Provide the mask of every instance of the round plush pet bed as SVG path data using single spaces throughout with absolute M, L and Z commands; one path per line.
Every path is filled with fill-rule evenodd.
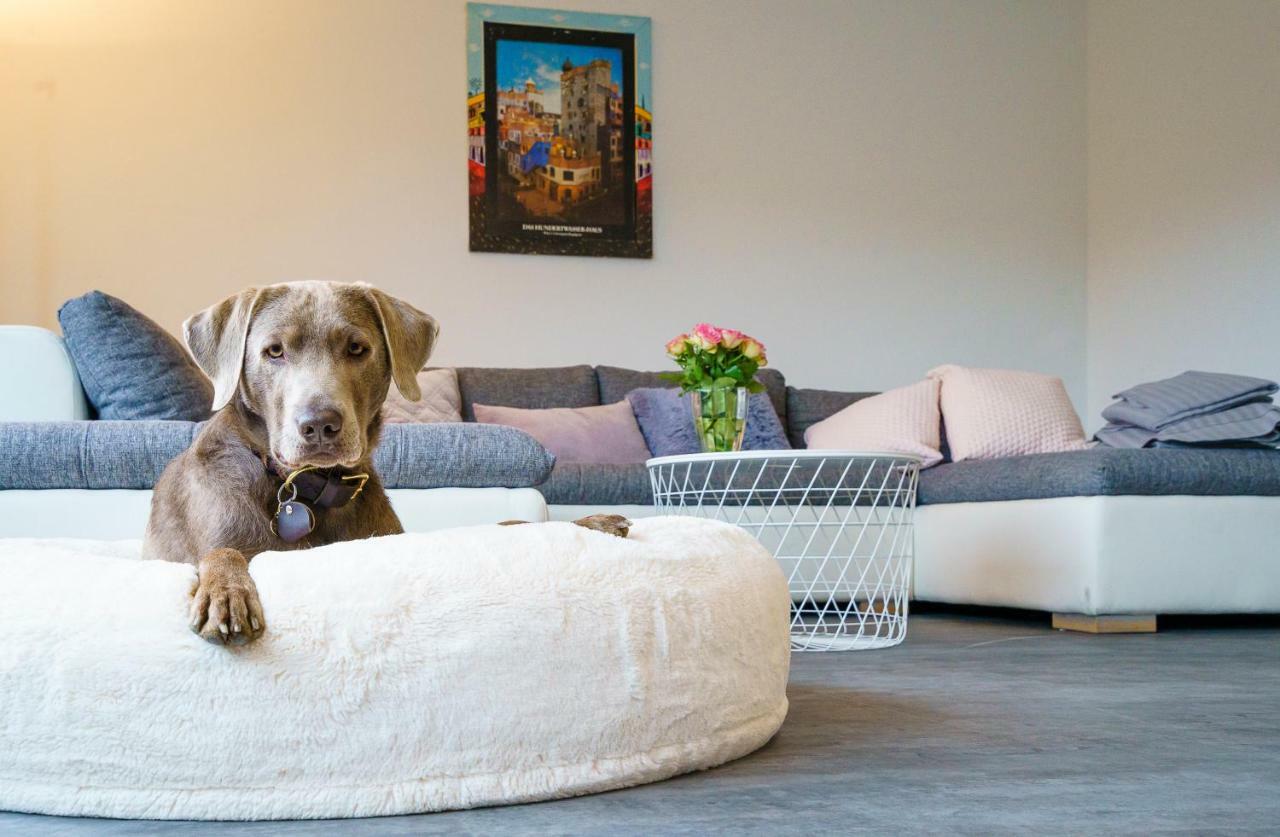
M 57 814 L 170 819 L 279 819 L 387 815 L 549 799 L 639 784 L 721 764 L 757 749 L 777 731 L 787 710 L 789 595 L 778 565 L 750 535 L 726 524 L 688 518 L 639 519 L 626 540 L 563 523 L 507 527 L 488 526 L 379 538 L 298 552 L 261 554 L 251 564 L 269 626 L 254 645 L 228 648 L 206 644 L 188 630 L 186 612 L 194 575 L 189 566 L 139 560 L 139 544 L 40 540 L 0 540 L 0 626 L 0 809 Z

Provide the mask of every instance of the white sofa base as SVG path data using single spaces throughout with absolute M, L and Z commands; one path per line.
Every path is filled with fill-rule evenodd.
M 152 490 L 106 490 L 63 489 L 59 490 L 0 490 L 0 537 L 81 538 L 100 540 L 137 539 L 143 536 L 149 514 Z M 439 488 L 435 489 L 390 489 L 387 493 L 406 531 L 423 532 L 453 527 L 492 523 L 510 519 L 542 521 L 547 519 L 547 508 L 541 494 L 533 488 Z
M 920 506 L 916 511 L 913 599 L 932 602 L 1017 608 L 1093 616 L 1123 614 L 1280 613 L 1280 497 L 1228 496 L 1098 496 Z M 600 506 L 554 505 L 549 508 L 550 519 L 569 520 L 586 514 L 607 512 L 642 518 L 656 513 L 652 506 Z
M 1230 496 L 1097 496 L 923 506 L 917 510 L 915 581 L 915 598 L 926 601 L 1001 606 L 1090 615 L 1140 614 L 1280 613 L 1280 497 Z

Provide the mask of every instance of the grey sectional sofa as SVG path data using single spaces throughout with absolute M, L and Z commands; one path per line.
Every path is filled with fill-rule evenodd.
M 1096 627 L 1154 625 L 1154 619 L 1109 622 L 1107 617 L 1177 613 L 1280 612 L 1280 453 L 1260 450 L 1097 450 L 943 464 L 921 473 L 916 518 L 915 597 L 924 600 L 1027 608 L 1081 616 L 1071 624 Z M 378 453 L 377 464 L 403 521 L 410 530 L 507 519 L 569 519 L 588 513 L 613 510 L 633 516 L 653 513 L 646 466 L 556 463 L 535 441 L 515 430 L 473 423 L 476 403 L 528 408 L 581 407 L 616 402 L 636 387 L 665 385 L 656 373 L 605 366 L 580 365 L 545 369 L 457 368 L 465 424 L 390 426 Z M 27 361 L 0 371 L 0 419 L 27 419 L 0 423 L 0 536 L 139 537 L 145 522 L 150 490 L 163 465 L 188 444 L 197 427 L 191 423 L 89 422 L 72 366 L 56 336 L 42 330 L 0 326 L 0 351 Z M 794 388 L 778 370 L 767 369 L 759 376 L 794 448 L 802 446 L 805 428 L 871 393 Z
M 1280 454 L 1262 449 L 1183 449 L 1127 450 L 1097 447 L 1087 451 L 946 463 L 922 472 L 919 489 L 919 505 L 1091 496 L 1239 495 L 1280 496 Z M 583 365 L 557 368 L 519 369 L 457 368 L 464 418 L 473 422 L 475 403 L 532 408 L 591 406 L 616 402 L 637 387 L 671 386 L 657 374 L 615 367 Z M 646 505 L 653 499 L 645 466 L 556 463 L 548 480 L 537 487 L 551 506 Z M 781 372 L 768 368 L 759 375 L 794 448 L 803 448 L 805 429 L 873 392 L 847 392 L 790 387 Z
M 921 473 L 916 516 L 915 598 L 932 601 L 1025 608 L 1054 612 L 1060 625 L 1101 631 L 1155 627 L 1155 613 L 1280 612 L 1280 454 L 1266 450 L 1187 449 L 1121 450 L 1099 447 L 1084 451 L 942 464 Z M 473 403 L 539 408 L 588 406 L 617 401 L 638 386 L 665 386 L 656 373 L 586 365 L 551 369 L 457 369 L 465 416 L 471 419 Z M 547 481 L 539 485 L 553 519 L 569 519 L 594 511 L 611 510 L 634 516 L 653 513 L 649 480 L 644 465 L 555 464 Z M 760 375 L 793 447 L 803 447 L 804 429 L 871 393 L 790 387 L 781 373 L 769 368 Z

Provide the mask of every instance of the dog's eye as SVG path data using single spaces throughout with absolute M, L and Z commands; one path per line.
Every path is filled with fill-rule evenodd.
M 361 356 L 366 352 L 366 347 L 360 343 L 356 342 L 351 342 L 348 347 L 348 353 L 350 356 L 357 357 Z
M 273 343 L 266 348 L 266 353 L 268 357 L 277 359 L 283 356 L 284 350 L 283 346 L 278 343 Z

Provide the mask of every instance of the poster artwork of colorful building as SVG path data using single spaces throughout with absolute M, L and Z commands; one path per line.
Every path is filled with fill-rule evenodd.
M 472 251 L 647 258 L 652 256 L 652 131 L 650 22 L 649 18 L 468 3 L 468 156 L 471 247 Z

